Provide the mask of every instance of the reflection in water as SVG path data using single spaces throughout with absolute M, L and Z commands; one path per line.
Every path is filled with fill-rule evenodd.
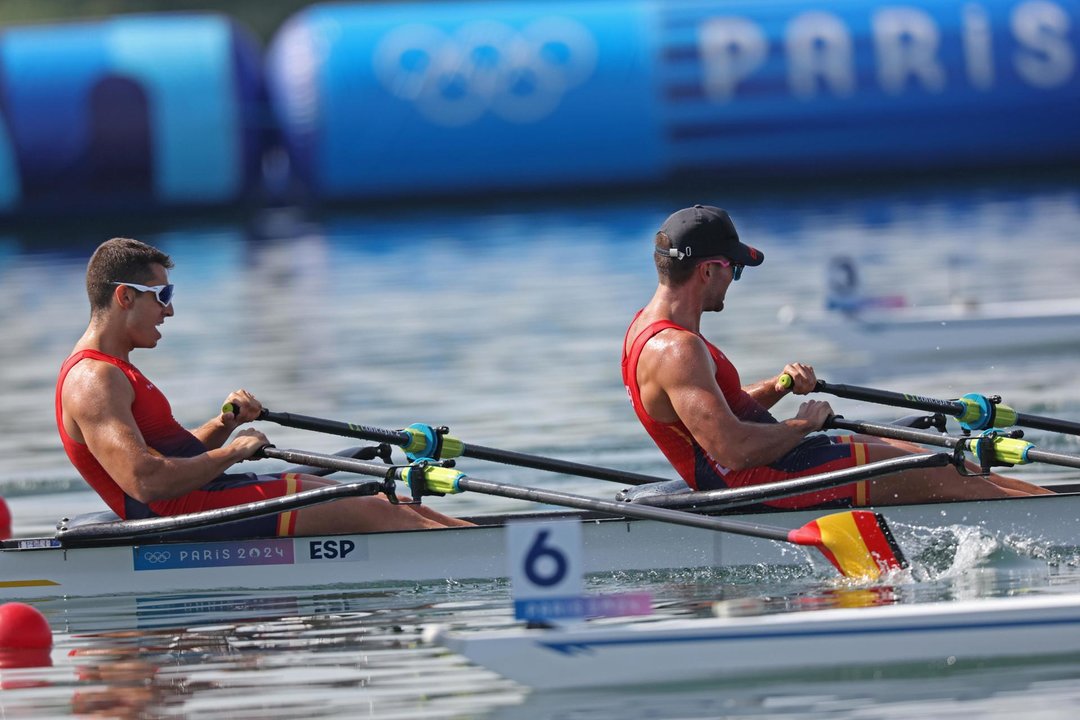
M 373 592 L 314 592 L 297 595 L 208 593 L 195 595 L 111 599 L 98 611 L 107 624 L 117 616 L 138 617 L 140 630 L 83 630 L 72 633 L 69 657 L 76 679 L 73 703 L 74 711 L 111 717 L 155 717 L 212 712 L 234 717 L 292 717 L 316 715 L 347 717 L 409 715 L 441 716 L 453 713 L 464 687 L 469 689 L 472 712 L 489 705 L 521 699 L 521 692 L 485 671 L 474 669 L 439 648 L 419 647 L 420 624 L 444 618 L 504 612 L 505 600 L 502 591 L 490 598 L 444 604 L 435 601 L 439 594 L 417 604 L 410 590 L 390 589 Z

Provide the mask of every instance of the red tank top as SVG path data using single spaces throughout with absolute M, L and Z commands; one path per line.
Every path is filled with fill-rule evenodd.
M 629 351 L 626 351 L 626 341 L 629 337 L 629 327 L 624 341 L 621 366 L 623 379 L 636 415 L 656 444 L 681 477 L 695 490 L 698 486 L 697 478 L 699 471 L 723 478 L 730 470 L 712 459 L 696 441 L 682 422 L 664 423 L 653 419 L 644 409 L 636 377 L 637 367 L 641 352 L 650 339 L 663 330 L 674 329 L 686 332 L 690 331 L 668 320 L 662 320 L 650 324 L 635 337 Z M 699 333 L 694 333 L 704 342 L 716 367 L 715 379 L 732 412 L 742 420 L 758 422 L 776 422 L 771 414 L 742 389 L 738 371 L 722 352 Z M 640 310 L 632 322 L 631 327 L 641 313 Z
M 147 517 L 157 515 L 147 506 L 126 495 L 92 454 L 87 446 L 71 437 L 64 429 L 62 411 L 62 388 L 68 373 L 77 363 L 87 358 L 110 363 L 125 373 L 135 392 L 132 410 L 136 424 L 148 447 L 161 455 L 171 457 L 192 457 L 207 451 L 203 443 L 174 419 L 168 399 L 136 367 L 120 359 L 95 350 L 83 350 L 71 355 L 62 365 L 56 386 L 55 407 L 57 426 L 65 451 L 75 468 L 112 510 L 125 519 Z

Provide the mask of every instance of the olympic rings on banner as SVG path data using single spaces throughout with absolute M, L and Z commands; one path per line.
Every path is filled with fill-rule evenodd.
M 380 83 L 394 96 L 413 103 L 426 118 L 438 125 L 458 127 L 470 124 L 489 112 L 512 123 L 532 123 L 554 113 L 568 91 L 588 80 L 596 69 L 597 47 L 594 37 L 581 23 L 562 17 L 539 18 L 518 31 L 503 22 L 480 20 L 466 23 L 451 34 L 430 24 L 408 24 L 393 29 L 379 42 L 373 54 L 374 72 Z

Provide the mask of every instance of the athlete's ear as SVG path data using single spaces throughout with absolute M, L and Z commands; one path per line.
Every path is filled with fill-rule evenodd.
M 134 302 L 134 292 L 128 287 L 121 285 L 117 285 L 114 291 L 114 296 L 121 308 L 126 309 L 130 309 Z

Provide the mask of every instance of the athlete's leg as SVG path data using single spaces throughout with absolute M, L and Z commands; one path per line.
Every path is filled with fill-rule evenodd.
M 415 529 L 436 529 L 451 526 L 468 526 L 472 523 L 447 516 L 432 509 L 421 506 L 392 504 L 383 496 L 345 498 L 301 509 L 297 513 L 295 535 L 301 535 L 389 531 Z M 334 480 L 312 476 L 302 475 L 300 488 L 304 490 L 336 484 Z
M 903 440 L 860 434 L 854 434 L 849 436 L 850 442 L 868 444 L 868 445 L 877 444 L 889 445 L 906 451 L 910 453 L 923 453 L 928 451 L 922 446 L 912 442 Z
M 870 500 L 873 505 L 902 504 L 916 502 L 984 499 L 1013 496 L 1024 496 L 1053 493 L 1044 488 L 1018 480 L 997 475 L 989 477 L 975 477 L 962 475 L 950 466 L 903 471 L 870 480 Z M 866 446 L 869 462 L 905 456 L 911 453 L 889 445 L 875 444 Z
M 1028 495 L 1033 494 L 1053 494 L 1052 491 L 1017 479 L 995 473 L 982 477 L 982 479 L 1005 490 L 1016 491 L 1010 494 Z M 922 453 L 931 452 L 935 450 L 912 442 L 882 438 L 859 434 L 850 436 L 852 442 L 859 442 L 869 445 L 888 445 L 908 453 Z M 971 461 L 966 461 L 967 470 L 972 473 L 980 473 L 981 469 L 979 465 Z

